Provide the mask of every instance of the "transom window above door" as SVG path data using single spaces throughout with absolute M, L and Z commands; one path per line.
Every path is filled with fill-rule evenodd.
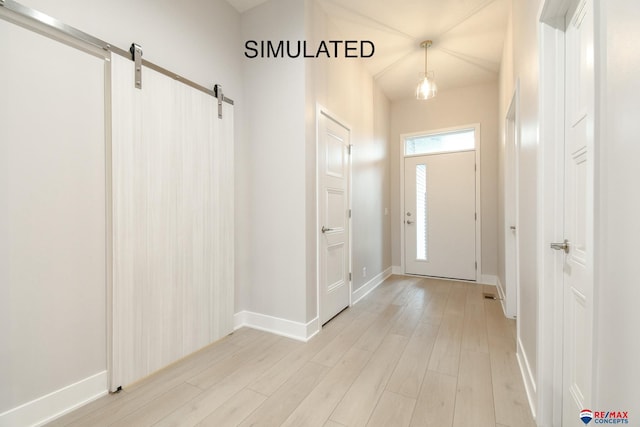
M 403 140 L 405 145 L 404 149 L 407 156 L 416 155 L 434 154 L 439 153 L 450 152 L 469 151 L 475 149 L 475 128 L 468 129 L 459 129 L 454 131 L 430 134 L 426 134 L 407 137 Z

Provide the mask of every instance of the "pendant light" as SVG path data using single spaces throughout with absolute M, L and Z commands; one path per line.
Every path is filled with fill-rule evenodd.
M 421 43 L 420 47 L 424 48 L 425 58 L 425 62 L 424 73 L 420 73 L 420 80 L 417 86 L 416 91 L 416 98 L 419 100 L 425 100 L 430 99 L 436 96 L 437 92 L 437 84 L 435 83 L 433 71 L 428 72 L 427 65 L 427 50 L 432 44 L 432 40 L 426 40 Z

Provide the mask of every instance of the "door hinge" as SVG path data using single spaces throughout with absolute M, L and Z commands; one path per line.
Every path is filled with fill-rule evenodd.
M 352 153 L 352 149 L 353 145 L 351 144 L 349 145 L 348 146 L 348 154 L 351 155 Z
M 352 274 L 350 271 L 349 276 L 349 281 L 353 280 L 352 279 Z
M 477 164 L 474 164 L 474 171 L 477 171 Z
M 477 213 L 474 213 L 474 218 L 477 222 Z
M 348 218 L 351 218 L 352 216 L 352 212 L 350 208 L 348 211 Z
M 477 270 L 477 262 L 475 262 L 475 270 Z

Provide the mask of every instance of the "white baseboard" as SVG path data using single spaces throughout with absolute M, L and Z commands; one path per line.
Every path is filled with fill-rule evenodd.
M 496 275 L 482 274 L 478 282 L 484 284 L 496 286 L 498 282 L 498 278 Z
M 0 426 L 41 426 L 88 403 L 101 397 L 108 393 L 107 384 L 107 371 L 103 371 L 92 376 L 41 397 L 0 414 Z
M 536 418 L 536 409 L 537 395 L 535 379 L 531 370 L 529 362 L 521 342 L 519 338 L 517 341 L 517 350 L 516 354 L 521 373 L 523 379 L 530 408 L 534 419 Z
M 402 266 L 392 266 L 392 274 L 397 275 L 404 275 L 404 272 Z
M 276 317 L 248 311 L 242 311 L 234 315 L 234 330 L 243 327 L 247 327 L 272 333 L 278 335 L 294 339 L 299 341 L 306 342 L 320 331 L 320 325 L 318 316 L 306 324 Z
M 356 304 L 377 287 L 387 279 L 392 273 L 392 267 L 390 267 L 385 270 L 374 277 L 366 283 L 352 293 L 352 305 Z

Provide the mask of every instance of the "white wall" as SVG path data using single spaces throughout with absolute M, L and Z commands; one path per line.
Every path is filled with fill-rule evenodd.
M 239 284 L 242 299 L 236 306 L 240 310 L 303 324 L 316 319 L 317 312 L 316 138 L 316 107 L 319 103 L 351 127 L 354 147 L 353 162 L 353 289 L 357 289 L 390 267 L 389 217 L 384 215 L 384 208 L 389 206 L 388 171 L 388 127 L 389 103 L 359 62 L 345 59 L 311 59 L 258 58 L 243 60 L 246 110 L 245 127 L 248 137 L 246 156 L 248 181 L 246 210 L 249 214 L 246 229 L 249 250 L 244 261 L 238 260 L 238 270 L 244 271 L 245 278 Z M 324 40 L 341 38 L 316 1 L 270 0 L 242 14 L 242 40 Z M 366 267 L 368 276 L 363 277 L 362 269 Z
M 512 21 L 513 17 L 511 7 L 509 13 L 501 62 L 499 84 L 499 97 L 498 120 L 499 127 L 498 160 L 498 198 L 497 241 L 497 273 L 498 279 L 504 288 L 506 284 L 505 247 L 505 234 L 507 225 L 505 222 L 505 147 L 506 142 L 505 127 L 505 121 L 508 109 L 512 98 L 515 85 L 513 79 L 513 25 Z
M 167 0 L 121 0 L 99 1 L 59 0 L 54 2 L 47 0 L 20 0 L 21 4 L 35 9 L 127 51 L 132 42 L 142 45 L 144 58 L 211 89 L 214 83 L 222 84 L 228 96 L 237 100 L 242 94 L 241 61 L 242 44 L 240 36 L 240 14 L 224 0 L 188 0 L 179 2 Z
M 519 98 L 518 109 L 520 128 L 519 186 L 516 190 L 519 195 L 519 214 L 518 223 L 519 243 L 520 305 L 518 314 L 519 342 L 519 351 L 528 380 L 534 387 L 537 369 L 538 289 L 538 258 L 537 254 L 538 216 L 537 208 L 539 139 L 538 130 L 539 121 L 538 108 L 539 73 L 538 56 L 538 20 L 539 0 L 526 1 L 515 0 L 512 7 L 511 27 L 507 32 L 507 40 L 504 48 L 513 50 L 503 52 L 503 61 L 500 77 L 500 106 L 499 121 L 503 122 L 516 85 L 519 84 Z M 499 145 L 500 151 L 499 158 L 504 159 L 504 141 Z M 501 217 L 497 228 L 504 231 L 504 218 Z M 505 250 L 500 249 L 502 264 Z M 501 205 L 498 209 L 502 212 L 505 206 Z M 503 263 L 499 274 L 503 275 Z M 499 191 L 503 194 L 503 186 Z
M 440 91 L 435 99 L 424 101 L 410 99 L 393 102 L 391 110 L 391 182 L 392 194 L 391 205 L 393 266 L 401 266 L 401 243 L 402 221 L 400 201 L 400 160 L 401 134 L 439 129 L 476 123 L 481 124 L 481 174 L 482 262 L 482 274 L 497 275 L 497 161 L 498 139 L 498 86 L 496 82 L 487 84 Z
M 249 245 L 245 260 L 238 260 L 238 270 L 244 271 L 245 278 L 242 283 L 244 300 L 239 302 L 239 309 L 301 323 L 307 323 L 307 275 L 306 236 L 307 214 L 305 201 L 308 190 L 306 182 L 305 97 L 305 64 L 304 59 L 244 58 L 243 64 L 246 110 L 244 125 L 247 136 L 246 154 L 237 162 L 246 162 L 249 186 L 247 203 L 243 208 L 248 214 L 246 225 Z M 305 35 L 304 3 L 297 0 L 270 0 L 242 14 L 242 40 L 303 40 Z
M 594 348 L 595 352 L 594 410 L 608 410 L 614 408 L 630 412 L 630 424 L 637 424 L 640 419 L 640 401 L 638 397 L 640 346 L 637 329 L 640 324 L 640 311 L 638 307 L 640 296 L 637 267 L 637 238 L 640 234 L 640 194 L 636 189 L 640 179 L 638 134 L 640 136 L 640 122 L 637 115 L 640 110 L 640 81 L 637 76 L 640 69 L 640 47 L 637 42 L 640 37 L 640 3 L 628 0 L 596 1 L 596 16 L 600 16 L 596 44 L 596 107 L 600 120 L 596 120 L 597 152 L 599 160 L 596 164 L 596 252 L 594 309 L 596 316 Z
M 125 49 L 134 41 L 142 45 L 145 58 L 208 87 L 212 87 L 214 83 L 222 84 L 227 95 L 236 101 L 236 117 L 241 117 L 242 105 L 242 92 L 240 16 L 226 1 L 193 0 L 181 2 L 148 0 L 126 1 L 89 2 L 74 0 L 62 0 L 54 2 L 43 0 L 22 0 L 23 5 L 36 9 L 90 34 Z M 50 357 L 44 350 L 37 355 L 29 354 L 14 355 L 18 360 L 27 361 L 33 357 L 49 358 L 49 368 L 59 379 L 54 386 L 46 381 L 46 374 L 22 379 L 21 400 L 10 404 L 17 405 L 44 395 L 82 379 L 81 377 L 104 371 L 106 367 L 106 358 L 98 358 L 88 370 L 84 359 L 89 349 L 104 349 L 106 332 L 105 315 L 86 319 L 89 324 L 82 325 L 82 329 L 101 330 L 103 334 L 95 334 L 89 339 L 80 333 L 71 333 L 71 339 L 63 343 L 73 349 L 79 360 L 75 362 Z M 33 317 L 39 323 L 32 328 L 42 335 L 31 336 L 35 347 L 40 342 L 47 342 L 57 333 L 48 319 Z M 57 311 L 59 324 L 72 323 L 74 316 L 70 308 Z M 236 121 L 237 148 L 242 151 L 243 129 Z M 94 306 L 106 308 L 105 297 L 103 293 Z M 238 250 L 242 250 L 241 242 L 237 243 Z M 238 221 L 238 228 L 244 224 Z M 2 405 L 0 412 L 7 408 Z
M 314 60 L 308 62 L 313 80 L 308 103 L 319 103 L 351 128 L 352 143 L 354 147 L 352 157 L 352 253 L 353 291 L 358 290 L 391 267 L 390 217 L 389 213 L 390 203 L 389 125 L 390 121 L 390 103 L 359 60 L 341 58 Z M 329 20 L 317 1 L 312 1 L 310 5 L 312 11 L 310 35 L 314 41 L 344 39 L 341 33 Z M 315 113 L 308 116 L 307 129 L 315 128 Z M 362 272 L 366 267 L 366 275 Z

